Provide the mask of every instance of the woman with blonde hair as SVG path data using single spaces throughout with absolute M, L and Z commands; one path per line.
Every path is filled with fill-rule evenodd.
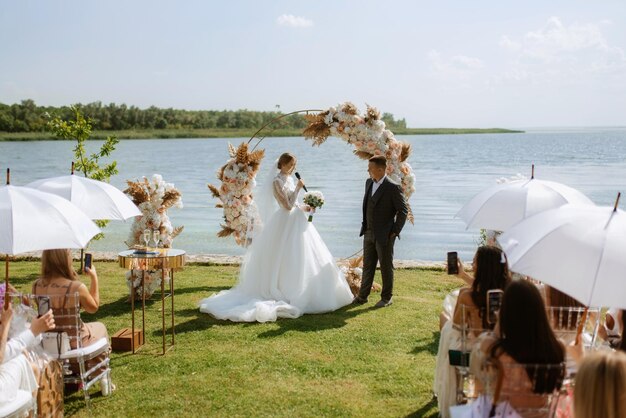
M 574 410 L 575 418 L 619 418 L 626 417 L 626 353 L 618 352 L 598 352 L 585 357 L 582 362 L 577 372 L 574 393 Z
M 71 325 L 71 319 L 64 319 L 68 324 L 63 324 L 63 318 L 67 312 L 71 312 L 77 301 L 80 308 L 91 314 L 95 313 L 99 310 L 100 300 L 97 271 L 94 265 L 89 268 L 85 268 L 85 272 L 90 279 L 90 284 L 89 288 L 79 280 L 72 266 L 72 255 L 70 249 L 53 249 L 42 251 L 41 277 L 34 282 L 32 289 L 33 295 L 45 295 L 50 296 L 50 303 L 57 325 Z M 109 338 L 105 325 L 100 322 L 85 323 L 80 324 L 79 336 L 83 347 L 89 346 L 104 337 Z M 99 363 L 106 358 L 107 352 L 87 361 L 88 369 Z M 71 349 L 76 348 L 77 340 L 70 337 Z M 78 302 L 75 298 L 78 293 Z

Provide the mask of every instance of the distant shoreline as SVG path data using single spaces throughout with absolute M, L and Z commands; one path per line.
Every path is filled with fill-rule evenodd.
M 94 131 L 90 139 L 104 139 L 109 136 L 116 136 L 119 140 L 132 139 L 172 139 L 195 138 L 249 138 L 255 133 L 257 129 L 149 129 L 145 130 Z M 406 128 L 392 130 L 395 135 L 442 135 L 465 134 L 493 134 L 516 133 L 524 133 L 524 131 L 498 128 L 475 129 L 471 128 Z M 49 132 L 21 132 L 17 133 L 7 132 L 0 132 L 0 141 L 29 141 L 52 140 L 63 140 L 55 138 Z M 297 137 L 302 136 L 302 129 L 278 129 L 273 131 L 269 130 L 266 135 L 270 137 Z

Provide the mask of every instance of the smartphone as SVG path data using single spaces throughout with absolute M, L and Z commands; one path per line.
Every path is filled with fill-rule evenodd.
M 85 269 L 93 267 L 92 266 L 92 254 L 90 253 L 85 253 L 84 267 Z
M 38 316 L 40 317 L 45 314 L 50 310 L 50 300 L 48 296 L 39 296 L 38 299 Z
M 487 320 L 488 323 L 494 325 L 497 321 L 497 313 L 499 312 L 502 300 L 503 294 L 503 290 L 499 289 L 492 289 L 487 292 L 487 311 L 488 315 Z
M 458 274 L 459 273 L 458 268 L 458 253 L 456 252 L 448 252 L 447 255 L 447 273 L 450 275 Z

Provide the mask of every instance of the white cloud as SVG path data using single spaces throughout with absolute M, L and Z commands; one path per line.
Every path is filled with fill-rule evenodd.
M 522 78 L 545 79 L 562 78 L 568 80 L 576 79 L 587 74 L 616 74 L 623 77 L 626 70 L 626 55 L 621 48 L 610 45 L 602 31 L 602 26 L 612 24 L 608 21 L 581 24 L 577 22 L 567 25 L 557 17 L 550 17 L 542 28 L 530 31 L 516 40 L 506 36 L 502 37 L 499 44 L 505 50 L 513 54 L 508 73 L 505 77 L 518 80 Z
M 284 26 L 296 28 L 307 28 L 313 26 L 313 21 L 304 17 L 291 15 L 292 14 L 283 14 L 277 18 L 276 23 L 281 26 Z
M 467 80 L 482 69 L 485 67 L 483 61 L 478 58 L 461 55 L 456 55 L 449 58 L 445 57 L 439 52 L 435 50 L 431 50 L 428 55 L 428 59 L 430 63 L 432 73 L 436 76 L 441 78 L 463 80 Z
M 512 40 L 508 37 L 506 36 L 502 36 L 499 43 L 500 46 L 506 49 L 518 51 L 521 46 L 521 44 Z

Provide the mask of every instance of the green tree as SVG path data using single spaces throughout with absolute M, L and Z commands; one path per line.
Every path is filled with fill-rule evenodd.
M 85 147 L 85 143 L 90 137 L 92 130 L 92 126 L 90 118 L 86 118 L 76 106 L 69 107 L 73 113 L 73 119 L 65 120 L 58 117 L 51 118 L 47 125 L 48 130 L 58 138 L 64 139 L 75 140 L 76 144 L 74 150 L 75 160 L 75 169 L 83 173 L 85 177 L 100 181 L 110 182 L 110 177 L 118 173 L 117 166 L 117 162 L 113 161 L 103 166 L 100 165 L 100 158 L 109 157 L 114 150 L 119 140 L 114 136 L 108 136 L 98 152 L 88 155 Z M 101 229 L 106 226 L 109 221 L 101 220 L 95 221 Z M 98 239 L 104 237 L 102 233 L 93 238 Z

